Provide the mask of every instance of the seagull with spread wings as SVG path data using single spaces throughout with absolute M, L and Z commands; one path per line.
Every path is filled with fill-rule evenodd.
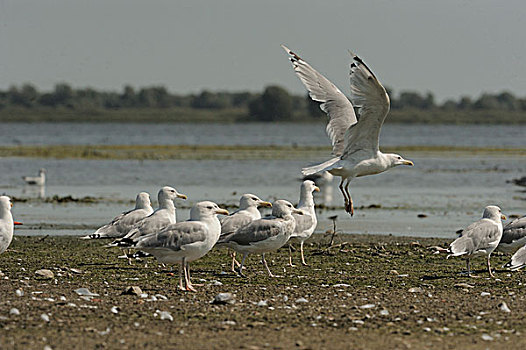
M 339 187 L 345 202 L 345 210 L 353 216 L 354 211 L 352 198 L 349 192 L 349 184 L 352 178 L 381 173 L 399 165 L 408 165 L 413 166 L 413 162 L 405 159 L 398 154 L 382 153 L 379 149 L 379 134 L 390 107 L 390 102 L 387 92 L 374 74 L 359 57 L 351 53 L 352 61 L 350 68 L 350 100 L 331 82 L 288 48 L 282 45 L 283 49 L 289 54 L 295 72 L 308 91 L 310 96 L 313 100 L 321 103 L 320 107 L 329 117 L 326 131 L 332 143 L 332 158 L 320 164 L 304 168 L 303 175 L 309 175 L 325 171 L 329 171 L 333 175 L 342 177 Z

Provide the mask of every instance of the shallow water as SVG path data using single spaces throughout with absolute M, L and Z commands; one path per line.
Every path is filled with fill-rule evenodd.
M 189 196 L 188 202 L 178 201 L 178 221 L 187 219 L 190 206 L 197 201 L 207 199 L 226 204 L 235 204 L 242 193 L 250 192 L 268 200 L 284 198 L 296 203 L 298 199 L 301 167 L 318 159 L 276 160 L 172 160 L 163 161 L 48 159 L 16 158 L 0 158 L 0 192 L 20 198 L 34 198 L 32 201 L 15 203 L 13 210 L 17 220 L 24 222 L 24 226 L 17 228 L 17 234 L 86 234 L 132 206 L 136 194 L 141 191 L 148 191 L 154 200 L 160 186 L 171 185 Z M 454 237 L 454 232 L 479 218 L 485 205 L 494 204 L 501 206 L 506 214 L 526 214 L 526 193 L 519 187 L 505 182 L 526 174 L 526 157 L 514 156 L 499 157 L 481 154 L 470 156 L 444 152 L 438 155 L 403 154 L 415 162 L 415 168 L 401 167 L 382 174 L 353 180 L 350 188 L 356 209 L 353 219 L 343 211 L 341 194 L 337 188 L 337 180 L 322 190 L 322 195 L 332 194 L 332 198 L 317 198 L 317 202 L 339 208 L 319 211 L 318 232 L 324 232 L 333 226 L 328 217 L 338 214 L 337 229 L 354 233 L 391 233 L 395 235 Z M 205 130 L 223 130 L 203 143 L 258 144 L 270 139 L 276 144 L 300 140 L 301 133 L 306 133 L 306 144 L 317 145 L 327 141 L 322 128 L 312 124 L 296 126 L 299 132 L 282 135 L 282 125 L 240 125 L 247 132 L 234 138 L 227 135 L 238 125 L 196 125 L 194 129 L 186 125 L 155 126 L 147 125 L 113 125 L 125 132 L 105 141 L 112 143 L 132 143 L 145 144 L 149 134 L 142 134 L 135 128 L 152 128 L 163 134 L 167 143 L 192 143 L 192 133 Z M 484 126 L 467 127 L 437 126 L 386 126 L 383 137 L 394 145 L 424 145 L 425 136 L 413 136 L 420 130 L 430 138 L 426 144 L 457 146 L 487 146 L 526 148 L 526 140 L 515 135 L 520 130 L 526 134 L 524 127 Z M 28 127 L 28 137 L 24 136 L 24 144 L 47 142 L 60 143 L 93 144 L 104 143 L 93 134 L 107 133 L 106 124 L 68 124 L 59 136 L 53 134 L 62 124 L 44 124 L 40 126 L 42 135 L 38 135 L 32 123 Z M 47 188 L 41 189 L 24 185 L 21 176 L 35 174 L 40 167 L 48 168 Z M 89 196 L 99 198 L 95 203 L 70 203 L 59 204 L 45 203 L 35 198 L 54 196 L 81 198 Z M 184 142 L 173 136 L 169 140 L 170 132 L 179 128 L 188 128 L 184 134 Z M 15 136 L 8 136 L 3 142 L 9 144 Z M 465 138 L 453 138 L 453 135 L 465 134 Z M 130 130 L 135 130 L 130 136 L 125 134 Z M 12 129 L 22 126 L 16 123 Z M 437 130 L 445 134 L 439 137 Z M 5 133 L 5 125 L 0 129 Z

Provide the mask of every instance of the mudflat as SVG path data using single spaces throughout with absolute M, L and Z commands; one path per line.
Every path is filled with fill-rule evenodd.
M 468 277 L 460 273 L 465 269 L 464 259 L 446 259 L 444 254 L 433 254 L 432 245 L 446 247 L 451 240 L 370 235 L 342 235 L 332 249 L 327 249 L 328 236 L 316 235 L 306 245 L 307 266 L 300 265 L 299 252 L 294 253 L 295 268 L 288 266 L 288 247 L 268 255 L 269 266 L 279 277 L 269 278 L 257 255 L 247 258 L 245 279 L 230 272 L 230 262 L 226 250 L 214 250 L 202 259 L 191 264 L 192 282 L 200 285 L 197 293 L 177 291 L 177 266 L 173 273 L 150 258 L 139 259 L 128 265 L 127 259 L 117 259 L 122 251 L 103 247 L 104 241 L 84 241 L 76 237 L 45 236 L 35 237 L 16 236 L 9 250 L 0 256 L 0 349 L 151 349 L 155 348 L 200 349 L 342 349 L 502 348 L 517 349 L 526 347 L 526 274 L 522 271 L 510 272 L 500 268 L 510 257 L 499 253 L 491 258 L 497 278 L 488 279 L 484 258 L 475 259 L 472 264 L 478 277 Z M 232 293 L 223 304 L 211 303 L 219 293 Z M 139 295 L 122 293 L 130 286 L 140 287 Z M 84 287 L 96 295 L 82 296 L 74 291 Z M 53 276 L 46 272 L 34 273 L 42 268 L 51 271 Z

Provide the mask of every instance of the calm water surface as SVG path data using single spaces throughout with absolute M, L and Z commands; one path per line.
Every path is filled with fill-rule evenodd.
M 154 200 L 160 186 L 171 185 L 189 196 L 189 201 L 178 201 L 178 220 L 188 219 L 188 208 L 197 201 L 207 199 L 234 205 L 242 193 L 250 192 L 269 200 L 285 198 L 297 203 L 301 168 L 315 159 L 279 160 L 174 160 L 162 161 L 1 158 L 0 163 L 0 193 L 35 200 L 15 203 L 13 211 L 17 219 L 25 223 L 22 229 L 17 229 L 17 234 L 86 234 L 132 206 L 131 201 L 139 191 L 148 191 Z M 390 233 L 398 235 L 454 237 L 454 232 L 480 217 L 483 207 L 490 204 L 500 205 L 506 214 L 526 214 L 526 193 L 519 187 L 506 182 L 511 179 L 526 175 L 526 157 L 458 156 L 445 153 L 441 156 L 425 157 L 420 155 L 403 154 L 417 165 L 413 168 L 401 167 L 387 173 L 353 180 L 350 188 L 357 209 L 352 219 L 341 209 L 319 211 L 318 232 L 323 232 L 332 226 L 329 216 L 338 215 L 338 228 L 352 233 Z M 231 144 L 266 145 L 270 144 L 329 145 L 322 125 L 262 124 L 223 125 L 71 124 L 8 124 L 2 124 L 0 141 L 5 145 L 30 144 Z M 382 137 L 385 145 L 439 145 L 526 148 L 525 126 L 452 126 L 386 125 Z M 40 196 L 50 197 L 55 195 L 79 197 L 92 196 L 102 199 L 94 204 L 73 203 L 51 204 L 36 200 Z M 48 183 L 42 194 L 40 189 L 24 185 L 21 176 L 35 174 L 40 167 L 48 168 Z M 342 206 L 342 199 L 335 180 L 316 200 L 334 206 Z M 378 209 L 366 207 L 380 204 Z

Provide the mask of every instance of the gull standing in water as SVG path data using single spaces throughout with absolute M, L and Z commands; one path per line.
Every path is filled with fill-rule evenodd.
M 228 235 L 232 234 L 238 229 L 248 224 L 253 221 L 261 218 L 261 214 L 258 209 L 258 207 L 272 207 L 271 203 L 260 199 L 260 198 L 252 194 L 243 194 L 240 200 L 239 209 L 230 215 L 220 219 L 221 225 L 221 233 L 220 240 Z M 235 251 L 232 254 L 232 263 L 231 270 L 235 273 L 235 265 L 237 262 L 235 258 Z
M 124 238 L 115 244 L 118 247 L 138 249 L 154 255 L 160 263 L 171 264 L 180 263 L 179 276 L 179 290 L 196 291 L 190 280 L 190 274 L 189 263 L 200 258 L 210 251 L 219 238 L 221 230 L 221 225 L 217 216 L 219 214 L 228 215 L 228 211 L 220 208 L 215 203 L 208 201 L 204 201 L 198 203 L 192 207 L 190 214 L 190 220 L 169 225 L 159 232 L 140 237 Z M 184 273 L 185 286 L 183 286 L 183 275 Z
M 498 251 L 507 252 L 514 252 L 510 262 L 503 266 L 512 270 L 517 270 L 525 266 L 526 266 L 526 216 L 523 216 L 514 220 L 506 225 L 503 230 L 503 235 L 498 247 L 497 248 Z
M 501 219 L 507 219 L 502 213 L 500 208 L 496 206 L 487 206 L 484 210 L 482 219 L 475 222 L 462 231 L 462 235 L 450 244 L 447 259 L 451 256 L 465 256 L 467 265 L 467 274 L 471 277 L 470 266 L 470 258 L 477 255 L 483 255 L 487 256 L 487 266 L 490 277 L 494 277 L 490 265 L 490 258 L 491 254 L 498 246 L 503 233 L 503 228 Z
M 313 233 L 317 225 L 317 219 L 315 210 L 315 206 L 313 194 L 314 191 L 319 192 L 320 190 L 312 180 L 305 180 L 302 184 L 300 190 L 300 199 L 297 208 L 303 212 L 303 215 L 296 214 L 292 214 L 296 222 L 294 233 L 291 236 L 291 238 L 296 237 L 300 240 L 300 245 L 301 261 L 304 266 L 307 266 L 304 256 L 304 248 L 303 250 L 304 243 Z M 292 253 L 289 245 L 289 265 L 294 266 L 292 263 Z
M 147 192 L 142 192 L 137 195 L 135 208 L 129 211 L 123 213 L 113 219 L 110 223 L 99 228 L 95 232 L 84 237 L 81 238 L 86 239 L 120 238 L 125 236 L 137 222 L 143 219 L 153 213 L 150 197 Z
M 287 242 L 294 230 L 296 225 L 295 220 L 292 214 L 297 213 L 302 214 L 302 211 L 297 209 L 289 202 L 285 200 L 277 200 L 272 205 L 272 217 L 255 220 L 237 230 L 232 234 L 224 236 L 218 243 L 243 254 L 242 262 L 238 269 L 238 274 L 244 277 L 242 270 L 246 257 L 250 254 L 262 254 L 262 262 L 266 269 L 270 277 L 274 277 L 265 259 L 265 253 L 277 250 Z
M 12 215 L 11 211 L 12 205 L 10 198 L 7 196 L 0 196 L 0 254 L 6 251 L 12 241 L 14 229 L 14 225 L 21 225 L 21 223 L 14 221 Z
M 379 150 L 379 134 L 390 107 L 390 102 L 387 92 L 374 74 L 359 57 L 351 53 L 352 61 L 350 68 L 350 100 L 332 83 L 291 50 L 282 45 L 283 49 L 289 54 L 295 72 L 308 91 L 311 99 L 321 103 L 320 107 L 329 117 L 326 131 L 332 143 L 332 158 L 320 164 L 304 168 L 303 175 L 309 175 L 327 170 L 333 175 L 341 177 L 339 188 L 344 198 L 345 210 L 352 216 L 354 212 L 352 199 L 349 190 L 349 183 L 353 178 L 380 173 L 400 165 L 413 165 L 412 161 L 406 160 L 397 154 L 383 153 Z
M 40 168 L 39 171 L 38 176 L 23 176 L 22 179 L 29 185 L 33 185 L 44 186 L 46 181 L 46 172 L 47 172 L 45 168 Z

